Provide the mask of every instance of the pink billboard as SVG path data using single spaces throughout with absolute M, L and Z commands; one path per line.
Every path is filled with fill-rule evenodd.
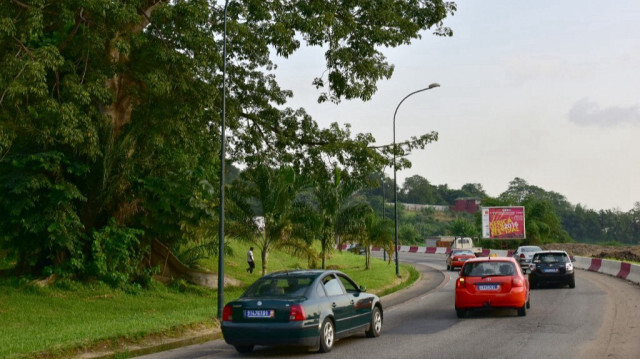
M 483 238 L 496 239 L 525 239 L 525 216 L 524 207 L 518 206 L 520 207 L 482 207 L 482 226 Z

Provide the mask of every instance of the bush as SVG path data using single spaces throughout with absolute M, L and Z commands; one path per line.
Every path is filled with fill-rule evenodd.
M 93 239 L 91 252 L 92 256 L 89 273 L 96 276 L 110 285 L 119 286 L 129 283 L 141 285 L 138 283 L 133 283 L 133 279 L 144 282 L 145 271 L 140 266 L 141 259 L 145 253 L 139 249 L 140 245 L 138 237 L 142 235 L 143 231 L 136 229 L 125 227 L 121 227 L 116 224 L 114 219 L 111 219 L 108 225 L 92 234 Z

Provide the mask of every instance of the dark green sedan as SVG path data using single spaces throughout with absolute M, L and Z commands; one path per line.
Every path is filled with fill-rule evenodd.
M 365 332 L 368 337 L 376 337 L 380 335 L 383 321 L 383 309 L 380 300 L 376 295 L 365 293 L 365 288 L 360 287 L 344 273 L 333 270 L 298 270 L 272 273 L 262 277 L 252 284 L 240 298 L 227 304 L 224 308 L 221 329 L 226 342 L 234 346 L 238 352 L 251 352 L 256 345 L 274 346 L 279 345 L 290 345 L 311 347 L 323 352 L 331 351 L 335 340 L 357 333 Z

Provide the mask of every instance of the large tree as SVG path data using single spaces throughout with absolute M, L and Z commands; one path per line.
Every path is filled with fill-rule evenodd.
M 20 267 L 39 273 L 45 268 L 69 266 L 80 272 L 111 248 L 110 241 L 125 242 L 131 269 L 151 237 L 170 244 L 188 240 L 210 240 L 215 234 L 216 191 L 220 124 L 223 10 L 221 2 L 202 0 L 9 0 L 0 2 L 0 140 L 0 241 L 17 257 Z M 309 166 L 325 153 L 357 175 L 365 176 L 385 159 L 371 147 L 372 135 L 351 134 L 348 127 L 336 125 L 322 130 L 304 110 L 285 107 L 291 91 L 280 88 L 274 75 L 275 59 L 284 59 L 304 45 L 325 48 L 326 66 L 312 82 L 319 88 L 318 101 L 372 98 L 378 81 L 390 77 L 394 69 L 379 49 L 407 44 L 427 28 L 439 35 L 452 35 L 442 21 L 456 10 L 454 4 L 440 0 L 318 1 L 299 0 L 283 1 L 245 0 L 228 3 L 228 65 L 227 123 L 229 132 L 229 159 L 250 164 L 270 159 L 277 165 Z

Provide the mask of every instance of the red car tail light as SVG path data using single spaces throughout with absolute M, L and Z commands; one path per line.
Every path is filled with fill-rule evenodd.
M 520 256 L 521 259 L 524 259 L 525 257 L 524 253 L 521 253 Z
M 232 321 L 232 307 L 228 304 L 223 308 L 222 321 Z
M 457 288 L 461 288 L 465 287 L 465 281 L 464 277 L 461 277 L 460 279 L 459 277 L 456 283 L 456 286 Z
M 293 304 L 295 305 L 291 305 L 290 310 L 290 318 L 289 316 L 290 321 L 302 321 L 306 319 L 306 315 L 304 309 L 301 305 L 297 304 Z
M 515 277 L 512 281 L 512 286 L 515 287 L 521 287 L 523 286 L 523 282 L 521 278 Z

